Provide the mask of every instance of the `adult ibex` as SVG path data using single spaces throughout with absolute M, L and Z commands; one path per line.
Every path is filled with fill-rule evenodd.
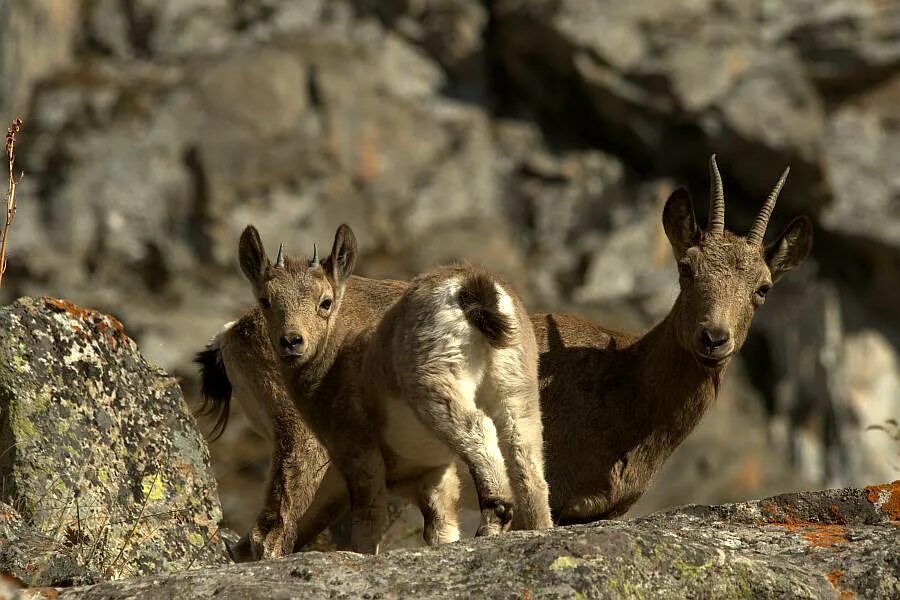
M 642 336 L 616 332 L 579 317 L 549 314 L 532 316 L 540 350 L 541 395 L 548 474 L 555 522 L 562 524 L 622 516 L 645 491 L 653 475 L 702 418 L 718 392 L 724 370 L 745 341 L 753 317 L 774 282 L 805 259 L 812 244 L 812 224 L 806 216 L 794 219 L 776 240 L 767 246 L 762 242 L 770 216 L 788 173 L 787 169 L 769 195 L 745 238 L 724 228 L 725 204 L 721 178 L 713 155 L 709 161 L 712 181 L 709 221 L 705 230 L 697 226 L 689 193 L 681 187 L 672 193 L 663 210 L 663 226 L 674 252 L 681 290 L 668 316 Z
M 724 191 L 714 156 L 709 160 L 712 180 L 709 224 L 704 231 L 697 226 L 689 192 L 680 188 L 671 194 L 663 213 L 663 226 L 672 246 L 680 278 L 680 293 L 667 317 L 643 336 L 613 331 L 588 320 L 572 315 L 540 314 L 531 315 L 540 354 L 540 389 L 544 428 L 546 472 L 554 521 L 561 524 L 589 521 L 623 515 L 644 492 L 655 472 L 694 428 L 716 396 L 725 368 L 744 342 L 755 310 L 764 303 L 766 293 L 776 280 L 803 261 L 812 246 L 812 224 L 806 216 L 794 219 L 774 242 L 764 246 L 763 238 L 770 216 L 787 175 L 787 170 L 769 195 L 746 238 L 724 228 Z M 223 371 L 208 371 L 210 382 L 249 377 L 268 382 L 278 382 L 278 372 L 264 366 L 226 360 Z M 278 395 L 262 393 L 240 399 L 245 403 L 266 406 L 279 403 Z M 378 289 L 379 282 L 360 279 L 355 289 L 363 305 L 369 288 Z M 252 352 L 271 357 L 271 351 L 254 336 L 239 343 L 253 343 Z M 210 398 L 220 410 L 227 408 L 225 395 Z M 390 293 L 396 298 L 402 293 L 402 284 L 393 281 Z
M 380 321 L 357 328 L 354 314 L 343 315 L 343 296 L 356 259 L 356 241 L 351 229 L 344 225 L 337 230 L 331 255 L 322 263 L 315 252 L 311 261 L 287 259 L 280 248 L 275 264 L 269 263 L 256 229 L 249 225 L 240 239 L 240 266 L 256 292 L 287 391 L 299 413 L 328 452 L 331 464 L 296 532 L 297 544 L 309 541 L 345 510 L 349 499 L 352 549 L 375 553 L 383 531 L 388 488 L 420 504 L 426 519 L 425 538 L 430 544 L 456 540 L 459 536 L 456 514 L 459 485 L 455 470 L 457 456 L 468 466 L 476 485 L 483 517 L 479 535 L 499 533 L 520 510 L 520 524 L 527 529 L 552 526 L 544 477 L 535 338 L 526 310 L 509 287 L 488 272 L 470 267 L 440 267 L 415 279 Z

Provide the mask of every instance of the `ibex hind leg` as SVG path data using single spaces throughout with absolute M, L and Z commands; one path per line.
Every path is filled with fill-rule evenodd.
M 549 490 L 544 473 L 542 426 L 536 373 L 531 373 L 523 363 L 521 354 L 517 348 L 494 350 L 491 366 L 488 370 L 479 400 L 491 414 L 498 431 L 499 445 L 505 459 L 511 485 L 516 501 L 516 511 L 514 527 L 518 529 L 540 529 L 552 527 L 552 518 L 549 503 Z
M 460 483 L 455 463 L 429 470 L 418 482 L 417 489 L 417 502 L 423 516 L 424 523 L 423 536 L 426 543 L 431 546 L 459 541 L 460 535 L 458 517 L 458 508 L 460 493 Z
M 474 403 L 474 388 L 467 382 L 454 381 L 447 375 L 439 382 L 431 381 L 429 385 L 421 385 L 417 387 L 412 403 L 417 416 L 428 428 L 464 461 L 471 473 L 477 490 L 481 512 L 481 523 L 476 536 L 495 535 L 508 528 L 512 518 L 512 496 L 503 458 L 498 443 L 497 433 L 493 423 Z
M 350 499 L 351 543 L 352 550 L 359 553 L 377 554 L 380 542 L 385 529 L 388 498 L 385 475 L 386 471 L 383 456 L 377 448 L 372 447 L 368 451 L 341 461 L 341 468 L 344 473 Z

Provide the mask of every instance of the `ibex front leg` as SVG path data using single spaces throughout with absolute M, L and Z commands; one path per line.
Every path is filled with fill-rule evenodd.
M 276 421 L 274 437 L 275 449 L 273 454 L 267 491 L 264 505 L 253 528 L 235 549 L 235 558 L 240 561 L 282 557 L 293 551 L 296 535 L 296 525 L 311 503 L 325 471 L 327 456 L 306 426 L 297 418 L 288 418 Z
M 328 467 L 319 487 L 309 507 L 303 515 L 296 527 L 296 537 L 294 551 L 299 552 L 306 545 L 312 541 L 346 511 L 349 505 L 348 491 L 345 478 L 332 462 Z

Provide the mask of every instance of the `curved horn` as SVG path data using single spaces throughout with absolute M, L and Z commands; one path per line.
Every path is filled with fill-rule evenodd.
M 724 193 L 722 181 L 716 162 L 716 154 L 711 154 L 709 166 L 711 179 L 710 204 L 708 226 L 708 231 L 712 233 L 716 233 L 720 234 L 724 232 L 725 220 L 725 214 Z
M 318 256 L 318 252 L 317 245 L 318 244 L 314 243 L 314 251 L 312 259 L 309 260 L 308 266 L 312 268 L 320 266 L 320 262 Z
M 790 167 L 787 167 L 779 180 L 770 193 L 755 220 L 747 237 L 747 243 L 754 245 L 762 245 L 766 229 L 771 215 L 774 209 L 776 201 L 790 171 Z
M 276 268 L 284 268 L 285 264 L 283 250 L 283 243 L 280 243 L 275 265 Z

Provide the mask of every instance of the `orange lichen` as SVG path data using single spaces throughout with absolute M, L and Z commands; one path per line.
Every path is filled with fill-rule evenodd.
M 827 580 L 835 589 L 839 591 L 839 598 L 842 600 L 851 600 L 854 596 L 853 592 L 848 590 L 842 590 L 840 582 L 844 575 L 843 571 L 837 570 L 833 570 L 826 575 Z
M 96 331 L 103 337 L 109 346 L 116 347 L 120 344 L 124 344 L 127 338 L 124 327 L 120 321 L 114 317 L 102 314 L 94 310 L 80 307 L 67 300 L 47 297 L 43 299 L 46 305 L 52 309 L 64 313 L 77 319 L 91 323 Z M 76 325 L 72 328 L 85 340 L 91 338 L 80 326 Z
M 760 505 L 768 523 L 777 526 L 782 527 L 791 532 L 801 534 L 811 547 L 826 548 L 839 544 L 848 542 L 846 536 L 847 530 L 840 515 L 835 515 L 836 523 L 819 523 L 803 519 L 792 513 L 787 507 L 779 506 L 773 502 L 767 500 Z
M 55 298 L 44 298 L 45 304 L 54 309 L 60 312 L 63 312 L 71 316 L 84 320 L 94 316 L 96 312 L 90 309 L 82 308 L 69 301 Z
M 895 523 L 900 524 L 900 479 L 891 483 L 866 487 L 868 500 L 877 507 L 891 519 Z

